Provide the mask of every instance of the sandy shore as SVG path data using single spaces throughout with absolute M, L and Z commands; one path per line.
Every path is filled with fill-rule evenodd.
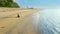
M 25 9 L 13 8 L 0 8 L 0 34 L 36 34 L 36 31 L 35 31 L 33 26 L 32 23 L 27 22 L 30 21 L 25 17 L 31 15 L 32 14 L 37 12 L 38 11 L 40 10 L 36 9 Z M 20 18 L 17 18 L 17 14 L 21 15 L 20 16 Z M 24 29 L 24 27 L 25 27 L 25 28 Z

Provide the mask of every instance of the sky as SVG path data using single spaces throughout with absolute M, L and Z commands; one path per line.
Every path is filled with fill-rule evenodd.
M 43 8 L 60 8 L 60 0 L 15 0 L 15 2 L 16 2 L 20 5 L 18 6 L 25 7 L 32 7 Z

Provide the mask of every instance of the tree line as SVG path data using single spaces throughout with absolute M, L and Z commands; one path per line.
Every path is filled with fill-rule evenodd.
M 15 8 L 19 8 L 19 5 L 15 2 L 12 0 L 0 0 L 0 7 L 8 7 Z

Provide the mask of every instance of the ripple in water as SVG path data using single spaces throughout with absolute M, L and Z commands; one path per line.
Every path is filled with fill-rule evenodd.
M 49 9 L 42 11 L 41 16 L 41 23 L 42 29 L 41 27 L 42 31 L 42 34 L 60 34 L 60 9 Z

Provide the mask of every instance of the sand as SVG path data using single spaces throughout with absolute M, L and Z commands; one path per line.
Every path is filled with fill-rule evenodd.
M 36 32 L 34 28 L 32 23 L 29 23 L 29 21 L 26 17 L 33 14 L 34 13 L 38 12 L 40 10 L 36 9 L 25 9 L 21 8 L 23 9 L 19 8 L 0 8 L 0 34 L 36 34 Z M 17 17 L 18 13 L 20 17 L 19 18 Z

